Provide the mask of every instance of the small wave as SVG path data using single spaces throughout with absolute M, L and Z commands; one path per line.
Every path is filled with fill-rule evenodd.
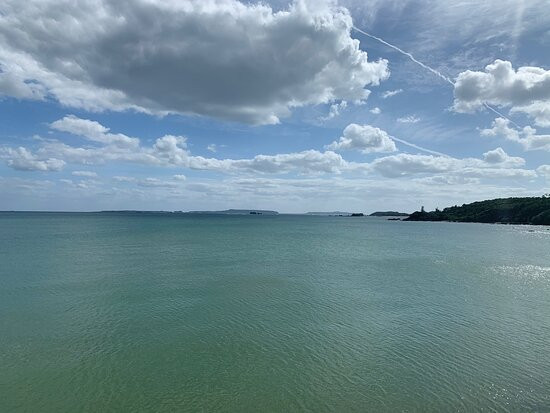
M 527 283 L 536 282 L 546 282 L 550 283 L 550 267 L 546 266 L 540 266 L 536 265 L 526 264 L 527 265 L 502 266 L 498 266 L 492 267 L 492 270 L 497 273 L 509 276 L 523 281 Z

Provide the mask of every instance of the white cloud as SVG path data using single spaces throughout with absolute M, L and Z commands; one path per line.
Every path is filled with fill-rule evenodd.
M 422 155 L 406 154 L 402 154 L 394 155 L 375 159 L 372 164 L 374 170 L 387 177 L 396 177 L 416 174 L 421 173 L 439 173 L 453 170 L 456 160 L 450 157 L 443 157 L 428 155 Z
M 344 100 L 356 103 L 367 98 L 369 92 L 365 86 L 378 84 L 389 76 L 386 60 L 368 61 L 366 52 L 359 49 L 359 41 L 351 37 L 352 20 L 348 11 L 331 1 L 296 0 L 287 9 L 275 12 L 266 4 L 248 4 L 233 0 L 191 0 L 183 2 L 150 0 L 132 2 L 100 0 L 84 0 L 77 2 L 69 0 L 4 0 L 0 5 L 0 93 L 19 98 L 45 99 L 48 95 L 66 106 L 91 110 L 135 110 L 159 114 L 172 113 L 195 114 L 256 124 L 272 124 L 289 115 L 293 107 Z
M 71 128 L 72 133 L 104 144 L 94 147 L 76 147 L 54 140 L 43 141 L 35 156 L 22 147 L 17 150 L 9 148 L 4 149 L 9 166 L 19 169 L 23 169 L 21 162 L 17 163 L 13 160 L 16 153 L 25 155 L 33 161 L 50 159 L 48 165 L 53 168 L 59 165 L 59 170 L 66 162 L 89 165 L 118 161 L 168 167 L 180 167 L 198 170 L 208 170 L 226 173 L 247 172 L 256 172 L 270 174 L 297 172 L 305 174 L 339 173 L 350 168 L 350 164 L 337 153 L 330 151 L 323 152 L 312 150 L 293 153 L 269 155 L 258 155 L 249 159 L 218 159 L 191 155 L 187 147 L 187 137 L 167 135 L 157 139 L 151 147 L 139 146 L 139 139 L 116 134 L 138 144 L 119 146 L 112 139 L 104 138 L 108 134 L 108 129 L 96 122 L 72 117 L 70 125 L 87 126 Z M 50 127 L 59 129 L 60 123 L 53 122 Z M 118 177 L 120 181 L 126 181 L 126 177 Z
M 181 136 L 166 135 L 156 140 L 153 146 L 153 151 L 147 154 L 162 164 L 181 165 L 187 165 L 189 158 L 189 154 L 186 148 L 186 138 Z
M 335 141 L 325 147 L 326 149 L 333 150 L 358 150 L 363 153 L 380 152 L 393 152 L 397 150 L 394 142 L 388 134 L 384 130 L 368 125 L 360 125 L 352 123 L 345 128 L 343 132 L 343 136 L 337 141 Z
M 59 183 L 60 182 L 72 188 L 77 189 L 84 190 L 88 190 L 97 188 L 100 183 L 100 182 L 90 179 L 85 180 L 81 180 L 77 182 L 75 182 L 70 179 L 59 179 Z
M 91 177 L 89 178 L 97 177 L 97 173 L 92 171 L 73 171 L 72 174 L 73 176 L 86 177 Z
M 210 144 L 207 146 L 207 150 L 209 150 L 211 152 L 216 153 L 217 151 L 217 145 L 215 144 Z
M 525 165 L 525 160 L 520 157 L 515 157 L 509 156 L 501 147 L 497 147 L 499 148 L 483 153 L 483 157 L 486 162 L 492 164 L 505 164 L 511 167 L 519 167 Z
M 0 95 L 6 95 L 20 99 L 39 100 L 43 99 L 45 95 L 45 91 L 43 86 L 35 82 L 25 81 L 25 79 L 14 72 L 2 73 L 2 68 L 7 66 L 0 64 Z
M 526 114 L 535 120 L 535 125 L 542 127 L 550 127 L 550 99 L 546 101 L 538 101 L 526 106 L 514 107 L 511 108 L 511 113 L 521 112 Z
M 539 67 L 521 67 L 515 70 L 509 61 L 496 60 L 493 64 L 487 65 L 484 72 L 468 70 L 459 74 L 455 83 L 454 92 L 455 98 L 453 107 L 455 111 L 468 113 L 480 109 L 486 104 L 504 107 L 510 107 L 513 112 L 523 112 L 534 118 L 536 123 L 541 126 L 550 126 L 550 71 Z
M 550 180 L 550 165 L 542 165 L 537 168 L 537 172 L 538 174 L 543 176 Z
M 331 151 L 321 152 L 314 150 L 301 151 L 303 152 L 272 155 L 257 155 L 251 159 L 229 160 L 198 159 L 201 157 L 195 157 L 190 164 L 197 169 L 211 169 L 229 172 L 241 170 L 242 171 L 250 171 L 264 173 L 283 173 L 295 171 L 306 174 L 331 173 L 340 173 L 348 168 L 349 164 L 338 154 Z
M 340 102 L 332 104 L 330 107 L 328 115 L 320 119 L 324 120 L 329 120 L 336 117 L 340 115 L 341 111 L 345 109 L 347 106 L 347 102 L 344 100 Z
M 386 98 L 392 97 L 403 92 L 403 89 L 395 89 L 397 90 L 386 91 L 382 93 L 381 94 L 380 96 L 384 99 L 388 99 Z
M 439 174 L 446 173 L 457 176 L 462 176 L 497 179 L 500 178 L 514 178 L 521 179 L 526 178 L 531 179 L 537 176 L 535 171 L 515 168 L 517 162 L 502 163 L 497 165 L 475 158 L 470 158 L 460 159 L 443 156 L 409 154 L 402 153 L 402 154 L 388 156 L 374 160 L 371 168 L 386 177 L 400 177 L 419 174 Z
M 414 115 L 409 115 L 407 116 L 398 118 L 397 121 L 397 122 L 402 123 L 416 123 L 420 121 L 421 119 Z
M 180 186 L 182 182 L 186 179 L 184 175 L 178 175 L 173 176 L 172 178 L 162 178 L 150 177 L 139 179 L 134 177 L 122 176 L 113 176 L 113 180 L 120 183 L 125 183 L 134 184 L 139 187 L 148 188 L 174 188 Z
M 133 177 L 123 176 L 113 176 L 113 180 L 114 180 L 118 182 L 134 182 L 137 180 Z
M 377 115 L 381 113 L 381 109 L 378 107 L 374 107 L 376 108 L 371 109 L 369 112 L 373 114 L 376 114 Z
M 164 180 L 152 177 L 149 177 L 144 179 L 138 180 L 136 181 L 138 186 L 143 187 L 168 188 L 171 188 L 177 186 L 177 183 L 173 181 Z
M 79 118 L 73 115 L 70 115 L 54 122 L 50 125 L 52 129 L 84 137 L 92 141 L 112 145 L 123 147 L 135 147 L 139 146 L 139 139 L 135 138 L 131 138 L 122 134 L 115 134 L 109 133 L 109 129 L 97 122 Z
M 510 141 L 516 142 L 522 145 L 526 151 L 539 150 L 550 151 L 550 135 L 538 135 L 536 129 L 528 126 L 521 129 L 515 129 L 510 126 L 510 122 L 508 119 L 500 118 L 496 118 L 492 124 L 492 128 L 488 129 L 484 129 L 480 131 L 482 136 L 500 136 Z
M 64 168 L 65 163 L 63 160 L 52 157 L 42 157 L 34 154 L 24 147 L 19 147 L 15 149 L 9 148 L 0 148 L 0 158 L 4 158 L 8 166 L 14 169 L 22 171 L 42 171 L 46 172 L 51 171 L 59 171 Z
M 386 177 L 394 178 L 420 174 L 430 174 L 488 178 L 532 178 L 537 175 L 534 171 L 519 169 L 523 162 L 521 158 L 508 156 L 504 151 L 497 150 L 484 153 L 485 160 L 473 158 L 458 159 L 447 156 L 436 156 L 401 154 L 376 159 L 372 162 L 349 162 L 333 150 L 355 149 L 366 153 L 373 152 L 390 152 L 396 150 L 395 144 L 390 136 L 383 130 L 367 125 L 350 124 L 344 130 L 341 138 L 327 146 L 326 151 L 308 150 L 298 152 L 269 155 L 261 154 L 247 159 L 218 159 L 192 155 L 188 149 L 186 137 L 169 135 L 158 138 L 151 146 L 127 146 L 121 147 L 111 143 L 105 143 L 92 147 L 80 147 L 72 146 L 53 140 L 41 141 L 40 146 L 34 154 L 24 148 L 15 149 L 3 148 L 2 153 L 9 166 L 16 169 L 51 170 L 60 169 L 66 162 L 85 165 L 112 162 L 130 162 L 143 165 L 201 170 L 238 175 L 264 174 L 268 175 L 293 173 L 306 175 L 337 174 L 345 173 L 350 175 L 378 173 Z M 171 179 L 158 181 L 138 179 L 132 177 L 118 176 L 113 177 L 114 181 L 132 183 L 142 187 L 174 187 L 185 178 L 178 174 Z M 75 129 L 75 133 L 83 133 L 90 134 L 88 130 Z M 95 129 L 102 130 L 103 126 L 97 123 Z M 76 171 L 76 176 L 82 176 L 82 171 Z M 93 181 L 83 183 L 91 186 Z

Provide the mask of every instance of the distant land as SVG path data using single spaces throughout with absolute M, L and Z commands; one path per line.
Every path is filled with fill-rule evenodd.
M 280 214 L 276 211 L 268 210 L 262 210 L 254 209 L 256 210 L 242 209 L 226 209 L 228 210 L 216 211 L 190 211 L 186 213 L 193 214 L 213 214 L 234 215 L 276 215 Z
M 333 211 L 331 212 L 308 212 L 304 214 L 307 215 L 326 216 L 349 216 L 353 213 L 347 212 L 337 211 Z
M 226 209 L 228 210 L 214 211 L 151 211 L 129 210 L 107 210 L 96 212 L 90 212 L 92 213 L 115 214 L 198 214 L 209 215 L 207 214 L 216 215 L 276 215 L 280 214 L 276 211 L 267 210 L 237 209 Z
M 423 209 L 412 214 L 404 221 L 441 221 L 464 222 L 491 223 L 516 224 L 550 225 L 550 196 L 544 196 L 542 197 L 506 198 L 495 199 L 471 203 L 428 212 Z
M 410 215 L 411 214 L 392 211 L 379 211 L 372 213 L 368 216 L 377 217 L 395 217 L 400 216 L 405 217 Z

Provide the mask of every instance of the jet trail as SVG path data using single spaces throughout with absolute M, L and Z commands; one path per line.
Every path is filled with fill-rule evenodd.
M 370 34 L 364 31 L 353 26 L 353 29 L 369 37 L 374 39 L 391 48 L 408 57 L 415 63 L 428 70 L 443 80 L 454 86 L 454 84 L 452 80 L 438 71 L 417 60 L 412 54 L 405 51 L 396 46 L 395 46 L 376 36 Z
M 483 103 L 485 107 L 493 112 L 499 116 L 509 121 L 519 129 L 523 129 L 518 124 L 511 119 L 505 115 L 501 113 L 492 107 L 488 104 L 484 102 L 485 103 Z
M 395 137 L 391 136 L 391 139 L 398 142 L 403 144 L 428 153 L 439 156 L 450 158 L 452 156 L 443 153 L 424 148 L 415 144 L 406 141 Z
M 408 57 L 415 63 L 428 70 L 446 82 L 454 86 L 454 84 L 451 79 L 445 76 L 438 71 L 417 60 L 413 55 L 403 50 L 398 47 L 393 45 L 378 37 L 370 34 L 364 31 L 353 26 L 353 29 L 369 37 L 374 39 L 391 48 Z M 439 152 L 424 148 L 415 144 L 406 141 L 392 136 L 391 138 L 396 141 L 405 145 L 412 147 L 421 151 L 429 153 L 434 155 L 446 157 L 450 157 L 449 155 Z
M 371 38 L 376 40 L 385 45 L 391 48 L 408 57 L 409 59 L 448 83 L 454 87 L 455 85 L 453 81 L 448 77 L 442 74 L 438 71 L 423 63 L 417 60 L 412 54 L 407 52 L 396 46 L 378 37 L 368 33 L 354 26 L 352 26 L 353 29 Z M 507 116 L 501 113 L 491 106 L 485 102 L 482 103 L 485 107 L 499 116 L 508 120 L 519 129 L 522 129 L 519 125 Z

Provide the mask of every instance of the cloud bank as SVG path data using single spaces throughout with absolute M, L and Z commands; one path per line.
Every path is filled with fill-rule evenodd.
M 21 99 L 54 99 L 66 106 L 94 111 L 131 109 L 154 114 L 176 113 L 201 115 L 253 124 L 274 124 L 296 107 L 339 101 L 358 102 L 368 98 L 366 86 L 377 85 L 389 76 L 387 60 L 369 61 L 366 52 L 359 49 L 359 41 L 351 37 L 352 20 L 348 11 L 330 1 L 295 0 L 287 9 L 276 12 L 266 4 L 247 4 L 234 0 L 191 0 L 182 2 L 153 0 L 83 0 L 76 2 L 69 0 L 4 0 L 0 5 L 0 94 Z
M 97 122 L 72 116 L 67 116 L 50 124 L 52 131 L 62 131 L 90 142 L 82 146 L 72 146 L 55 139 L 43 140 L 35 151 L 25 148 L 0 147 L 0 156 L 10 168 L 19 170 L 53 172 L 61 170 L 66 164 L 83 165 L 100 165 L 112 162 L 125 162 L 148 166 L 208 171 L 237 175 L 263 174 L 268 175 L 286 174 L 303 175 L 361 175 L 378 174 L 388 178 L 422 175 L 426 176 L 436 174 L 451 177 L 486 178 L 532 179 L 538 176 L 535 171 L 520 168 L 525 162 L 522 158 L 510 156 L 500 148 L 484 153 L 483 159 L 471 158 L 459 159 L 444 155 L 425 155 L 405 153 L 380 157 L 370 162 L 358 162 L 348 161 L 334 151 L 355 150 L 363 153 L 384 152 L 395 152 L 397 148 L 392 138 L 384 131 L 370 125 L 349 124 L 344 130 L 340 139 L 326 146 L 324 151 L 312 149 L 296 152 L 273 154 L 259 154 L 251 158 L 237 159 L 209 158 L 193 155 L 188 148 L 186 136 L 166 135 L 156 139 L 151 146 L 143 146 L 138 138 L 130 137 L 120 133 L 114 134 L 106 127 Z M 77 171 L 72 175 L 89 178 L 97 176 L 94 171 Z M 140 181 L 140 186 L 159 186 L 158 182 Z M 121 182 L 130 182 L 124 177 L 114 177 Z M 177 173 L 178 178 L 185 179 L 184 175 Z M 516 137 L 522 141 L 527 138 Z

